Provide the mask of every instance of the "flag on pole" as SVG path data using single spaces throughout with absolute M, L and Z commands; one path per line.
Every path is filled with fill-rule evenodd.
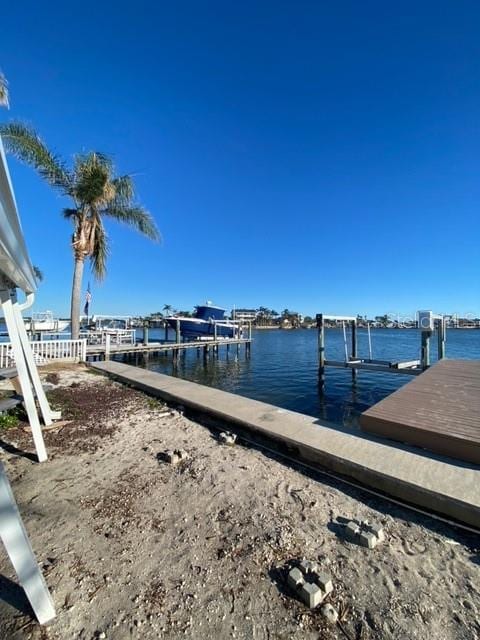
M 84 315 L 88 316 L 89 314 L 89 306 L 92 298 L 90 288 L 90 283 L 89 281 L 86 293 L 84 311 Z

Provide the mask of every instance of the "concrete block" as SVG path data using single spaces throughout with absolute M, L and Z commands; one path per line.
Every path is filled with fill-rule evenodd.
M 288 575 L 287 582 L 288 584 L 293 590 L 298 591 L 304 582 L 304 578 L 302 572 L 297 567 L 293 567 L 290 571 Z
M 314 608 L 320 604 L 324 600 L 325 594 L 318 585 L 310 582 L 306 582 L 301 585 L 299 592 L 299 595 L 305 604 L 310 608 Z
M 360 534 L 360 529 L 359 525 L 355 522 L 353 521 L 349 521 L 345 527 L 345 535 L 347 539 L 353 542 L 358 542 L 358 538 Z
M 359 525 L 354 521 L 349 521 L 345 527 L 345 535 L 347 539 L 360 545 L 372 549 L 379 543 L 385 541 L 385 536 L 383 528 L 379 525 L 375 524 L 371 524 L 368 520 L 362 520 Z
M 325 603 L 321 608 L 321 612 L 322 616 L 326 619 L 328 623 L 333 625 L 337 623 L 339 615 L 337 610 L 329 603 Z
M 383 542 L 385 539 L 385 535 L 384 530 L 382 526 L 377 524 L 368 524 L 365 526 L 365 530 L 370 532 L 374 534 L 376 537 L 378 542 Z
M 318 565 L 316 562 L 303 559 L 300 564 L 300 568 L 303 573 L 307 575 L 312 574 L 316 575 L 317 574 L 319 570 Z
M 189 456 L 189 455 L 185 450 L 181 449 L 176 449 L 174 452 L 174 454 L 178 457 L 180 461 L 186 460 Z
M 180 459 L 179 457 L 174 451 L 170 450 L 166 450 L 164 453 L 164 457 L 165 461 L 171 464 L 176 464 L 178 463 Z
M 333 583 L 330 576 L 324 572 L 318 570 L 315 575 L 315 580 L 316 584 L 320 587 L 325 594 L 326 595 L 333 591 Z
M 372 549 L 377 545 L 378 540 L 376 536 L 372 532 L 366 531 L 362 531 L 359 537 L 359 541 L 360 545 Z
M 219 441 L 223 444 L 227 445 L 232 446 L 236 443 L 237 438 L 236 434 L 233 434 L 229 432 L 221 432 L 218 437 Z
M 314 608 L 320 604 L 324 599 L 333 589 L 333 585 L 330 576 L 320 570 L 318 564 L 315 562 L 304 559 L 300 562 L 299 567 L 292 568 L 289 573 L 287 581 L 289 586 L 296 592 L 301 600 L 310 608 Z
M 186 451 L 179 449 L 173 450 L 167 450 L 163 452 L 162 456 L 164 460 L 168 463 L 173 465 L 177 464 L 181 461 L 185 460 L 189 457 Z

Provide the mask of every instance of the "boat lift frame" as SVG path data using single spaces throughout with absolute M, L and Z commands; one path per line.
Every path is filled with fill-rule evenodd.
M 370 329 L 370 324 L 367 325 L 369 348 L 369 358 L 358 357 L 357 322 L 357 317 L 320 314 L 316 315 L 318 334 L 319 389 L 323 392 L 325 385 L 325 371 L 327 366 L 350 369 L 352 373 L 352 382 L 356 381 L 358 370 L 413 375 L 419 375 L 430 366 L 430 338 L 436 326 L 438 333 L 438 355 L 439 359 L 445 358 L 446 328 L 445 317 L 424 311 L 418 312 L 419 319 L 418 325 L 422 332 L 421 337 L 421 359 L 408 361 L 391 361 L 372 358 L 372 347 Z M 345 360 L 327 360 L 325 356 L 325 321 L 341 322 L 343 327 L 345 351 Z M 351 352 L 348 354 L 348 344 L 346 328 L 349 324 L 351 329 Z

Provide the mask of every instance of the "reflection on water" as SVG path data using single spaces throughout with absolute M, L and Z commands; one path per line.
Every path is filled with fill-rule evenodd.
M 227 355 L 226 348 L 220 348 L 218 357 L 211 356 L 205 361 L 202 353 L 197 353 L 197 349 L 189 350 L 173 365 L 171 356 L 150 357 L 146 365 L 149 369 L 191 380 L 286 408 L 350 427 L 355 427 L 360 413 L 411 380 L 411 376 L 359 371 L 356 384 L 352 384 L 351 371 L 327 367 L 325 392 L 321 395 L 318 389 L 317 332 L 313 330 L 282 331 L 278 330 L 255 331 L 250 358 L 246 358 L 242 348 L 238 357 L 234 346 Z M 415 330 L 397 330 L 382 329 L 372 331 L 373 358 L 389 360 L 412 360 L 420 357 L 420 333 Z M 480 359 L 480 330 L 452 330 L 447 333 L 447 357 Z M 326 346 L 327 358 L 343 360 L 345 355 L 342 330 L 331 329 L 326 331 Z M 366 331 L 358 330 L 359 356 L 368 357 L 368 341 Z M 163 332 L 150 331 L 150 340 L 163 339 Z M 432 363 L 436 358 L 436 336 L 432 340 Z

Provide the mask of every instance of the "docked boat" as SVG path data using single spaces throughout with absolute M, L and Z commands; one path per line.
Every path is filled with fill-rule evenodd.
M 51 310 L 42 312 L 33 313 L 31 319 L 25 319 L 25 326 L 28 331 L 33 333 L 44 332 L 60 333 L 66 330 L 70 324 L 70 320 L 62 320 L 54 316 Z
M 175 315 L 165 318 L 170 328 L 176 329 L 178 322 L 180 329 L 180 333 L 183 340 L 189 341 L 214 339 L 215 335 L 218 338 L 233 338 L 237 329 L 238 324 L 229 321 L 225 316 L 225 309 L 208 304 L 196 306 L 193 317 L 177 316 Z

